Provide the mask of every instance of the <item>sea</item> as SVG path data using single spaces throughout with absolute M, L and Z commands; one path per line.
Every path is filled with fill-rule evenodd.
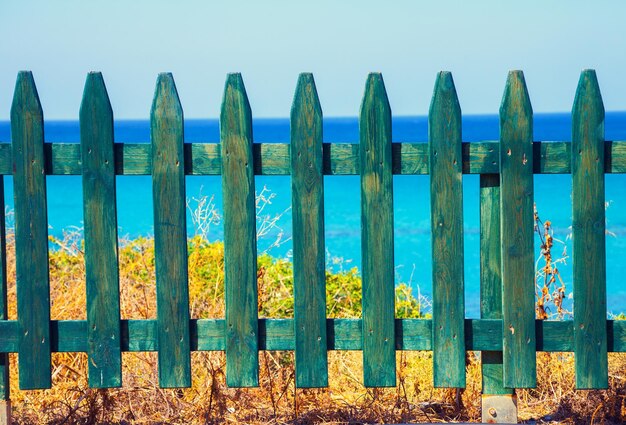
M 432 293 L 432 258 L 430 220 L 429 176 L 393 176 L 395 269 L 395 282 L 409 284 L 415 294 L 429 298 Z M 325 218 L 325 238 L 328 268 L 335 271 L 358 270 L 361 264 L 360 176 L 325 176 L 324 186 Z M 609 315 L 626 311 L 626 202 L 626 175 L 606 174 L 606 192 L 607 307 Z M 291 182 L 289 176 L 256 176 L 255 185 L 260 201 L 258 215 L 259 251 L 280 258 L 290 258 L 293 246 L 291 239 Z M 552 221 L 555 241 L 553 257 L 559 260 L 558 267 L 568 294 L 572 294 L 571 233 L 572 216 L 571 199 L 571 175 L 534 175 L 534 193 L 537 210 L 541 219 Z M 466 317 L 479 317 L 479 180 L 477 175 L 463 175 L 464 240 L 464 273 Z M 223 240 L 222 199 L 220 176 L 187 176 L 186 181 L 188 208 L 187 224 L 189 237 L 202 232 L 212 241 Z M 119 234 L 122 239 L 153 235 L 152 185 L 150 176 L 117 176 L 117 199 Z M 60 238 L 67 232 L 80 232 L 83 225 L 81 176 L 47 176 L 49 234 Z M 571 115 L 567 113 L 534 115 L 534 141 L 571 141 Z M 497 115 L 464 115 L 462 124 L 463 140 L 467 142 L 497 140 L 499 136 L 499 119 Z M 392 141 L 418 143 L 427 141 L 427 116 L 392 118 Z M 253 136 L 255 143 L 288 143 L 290 136 L 289 119 L 254 119 Z M 359 142 L 358 118 L 323 118 L 324 142 Z M 115 142 L 150 143 L 150 129 L 148 120 L 116 120 L 115 125 Z M 219 143 L 219 124 L 217 120 L 185 120 L 185 142 Z M 45 142 L 79 143 L 80 137 L 78 121 L 45 121 Z M 606 140 L 626 140 L 626 112 L 607 112 L 605 120 Z M 5 201 L 10 214 L 14 204 L 12 179 L 9 175 L 5 180 Z M 0 142 L 11 142 L 10 122 L 0 122 Z M 209 214 L 212 220 L 201 219 L 204 226 L 198 226 L 193 211 Z M 536 259 L 540 258 L 538 235 L 535 241 Z M 565 304 L 571 307 L 571 297 Z

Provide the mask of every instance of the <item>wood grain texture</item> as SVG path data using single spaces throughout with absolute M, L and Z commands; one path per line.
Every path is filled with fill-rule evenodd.
M 102 73 L 89 73 L 87 77 L 80 109 L 80 133 L 81 137 L 83 198 L 87 317 L 89 337 L 88 362 L 88 378 L 90 387 L 99 388 L 119 387 L 122 383 L 120 333 L 120 305 L 116 197 L 113 114 Z
M 6 238 L 6 230 L 4 177 L 0 175 L 0 321 L 8 321 L 7 283 Z M 10 400 L 9 359 L 7 354 L 0 354 L 0 400 L 6 401 Z
M 363 355 L 364 385 L 368 387 L 396 386 L 396 382 L 394 314 L 395 316 L 393 217 L 392 145 L 391 130 L 391 112 L 383 80 L 381 74 L 373 73 L 368 76 L 365 92 L 361 106 L 359 122 L 360 139 L 361 187 L 362 267 Z
M 527 388 L 536 386 L 535 321 L 534 260 L 533 240 L 534 236 L 533 205 L 533 122 L 532 109 L 522 71 L 511 71 L 508 77 L 500 111 L 500 168 L 501 216 L 501 254 L 502 268 L 504 336 L 503 347 L 503 359 L 504 385 L 508 388 Z
M 225 285 L 226 355 L 226 381 L 229 387 L 245 387 L 258 386 L 258 308 L 255 191 L 253 155 L 252 116 L 241 74 L 229 74 L 227 78 L 220 117 L 221 150 L 222 154 L 222 178 L 224 217 Z
M 604 107 L 595 71 L 586 70 L 581 73 L 572 112 L 572 192 L 573 214 L 572 221 L 573 247 L 574 339 L 576 378 L 576 387 L 580 389 L 591 389 L 608 388 L 607 328 L 604 324 L 607 316 L 606 271 L 604 154 Z
M 322 142 L 322 112 L 312 74 L 300 74 L 291 112 L 291 158 L 292 192 L 293 258 L 295 343 L 296 387 L 326 387 L 328 383 L 328 371 L 326 325 L 326 298 L 325 269 L 326 255 L 324 239 L 324 194 Z
M 48 265 L 48 250 L 46 184 L 44 169 L 44 140 L 43 113 L 32 73 L 23 71 L 18 74 L 11 112 L 11 126 L 14 179 L 15 232 L 17 303 L 18 322 L 20 330 L 19 345 L 19 381 L 21 389 L 37 389 L 50 388 L 51 381 L 50 321 L 50 291 Z
M 500 214 L 500 179 L 498 174 L 488 174 L 480 176 L 480 262 L 480 306 L 482 319 L 502 319 L 502 286 L 501 263 Z M 501 351 L 482 351 L 481 356 L 482 380 L 482 390 L 483 394 L 499 395 L 512 394 L 513 390 L 504 387 L 503 378 L 503 357 Z
M 461 128 L 461 111 L 452 76 L 450 72 L 440 72 L 437 77 L 429 112 L 428 134 L 429 138 L 429 154 L 432 247 L 433 315 L 433 374 L 435 387 L 465 387 L 464 302 L 463 187 L 462 175 Z
M 191 387 L 191 368 L 189 326 L 189 310 L 185 179 L 183 146 L 184 142 L 184 121 L 182 109 L 172 74 L 163 73 L 158 76 L 151 112 L 152 168 L 154 219 L 155 263 L 157 309 L 159 381 L 160 387 Z
M 571 174 L 571 142 L 538 141 L 533 143 L 533 174 Z M 462 142 L 462 166 L 463 174 L 487 174 L 499 172 L 499 145 L 497 141 L 485 141 L 481 142 Z M 428 156 L 428 145 L 424 143 L 401 143 L 397 142 L 392 144 L 392 170 L 394 175 L 425 175 L 429 173 Z M 185 143 L 185 175 L 220 175 L 222 162 L 220 145 L 215 143 Z M 152 165 L 151 145 L 143 143 L 115 143 L 116 175 L 151 175 Z M 323 143 L 324 175 L 360 175 L 359 145 L 347 143 Z M 47 175 L 80 175 L 82 171 L 80 145 L 73 143 L 46 143 L 44 150 L 46 158 L 45 171 Z M 260 143 L 254 145 L 253 155 L 256 175 L 290 175 L 290 157 L 289 144 L 279 143 Z M 605 173 L 610 174 L 626 173 L 626 141 L 605 141 Z M 0 175 L 12 175 L 12 156 L 10 143 L 0 143 Z
M 465 345 L 467 351 L 501 351 L 503 346 L 502 319 L 465 319 Z M 52 320 L 50 324 L 51 351 L 56 352 L 88 352 L 88 326 L 85 320 Z M 574 352 L 573 321 L 556 321 L 536 320 L 535 325 L 537 352 Z M 153 319 L 145 320 L 120 320 L 122 352 L 144 352 L 157 351 L 157 321 Z M 428 319 L 395 319 L 396 350 L 425 351 L 432 351 L 432 321 Z M 257 325 L 259 330 L 258 339 L 259 348 L 265 350 L 295 350 L 294 319 L 259 319 Z M 191 351 L 225 351 L 225 319 L 191 319 L 190 324 Z M 361 319 L 326 319 L 328 350 L 362 350 L 363 344 Z M 19 344 L 19 325 L 16 320 L 0 321 L 0 353 L 17 353 Z M 608 352 L 626 352 L 626 321 L 616 320 L 606 320 L 608 345 Z

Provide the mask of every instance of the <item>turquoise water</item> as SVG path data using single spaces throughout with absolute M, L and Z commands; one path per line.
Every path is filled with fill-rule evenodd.
M 431 261 L 429 176 L 394 176 L 394 213 L 396 282 L 406 282 L 428 296 L 432 291 Z M 325 176 L 325 201 L 326 245 L 329 256 L 329 267 L 336 269 L 360 266 L 360 185 L 358 176 Z M 626 273 L 626 263 L 622 260 L 626 251 L 626 175 L 606 175 L 607 227 L 612 235 L 607 237 L 607 286 L 609 312 L 626 311 L 626 288 L 621 279 Z M 133 237 L 152 234 L 152 190 L 150 176 L 118 176 L 118 209 L 120 236 Z M 541 218 L 551 220 L 555 228 L 555 237 L 564 241 L 564 245 L 556 244 L 555 255 L 564 248 L 571 252 L 571 241 L 568 237 L 571 224 L 571 175 L 536 175 L 535 180 L 535 200 Z M 479 231 L 478 176 L 464 175 L 465 276 L 467 316 L 479 317 Z M 83 226 L 81 176 L 47 176 L 50 233 L 59 237 L 70 226 Z M 256 176 L 257 193 L 265 188 L 275 196 L 262 212 L 269 217 L 282 214 L 277 224 L 283 232 L 283 245 L 271 247 L 280 231 L 277 227 L 259 241 L 259 249 L 278 257 L 289 256 L 292 245 L 289 239 L 291 232 L 291 184 L 289 176 Z M 536 114 L 534 124 L 534 139 L 546 141 L 568 141 L 571 137 L 570 114 Z M 465 116 L 463 120 L 463 141 L 498 140 L 498 116 Z M 427 140 L 427 117 L 400 117 L 393 120 L 393 142 L 423 142 Z M 325 118 L 324 123 L 324 139 L 328 142 L 358 142 L 358 122 L 356 118 Z M 219 176 L 187 176 L 187 194 L 190 199 L 204 195 L 213 196 L 218 214 L 222 211 L 221 181 Z M 254 142 L 289 142 L 289 121 L 285 119 L 260 119 L 254 121 Z M 217 120 L 186 120 L 185 142 L 219 142 L 219 128 Z M 150 142 L 149 121 L 116 121 L 115 138 L 117 142 Z M 45 138 L 47 142 L 79 142 L 78 121 L 55 122 L 45 123 Z M 606 140 L 626 140 L 626 113 L 606 113 Z M 567 286 L 571 290 L 571 261 L 559 267 Z M 10 142 L 10 124 L 0 121 L 0 142 Z M 209 234 L 210 240 L 220 240 L 224 233 L 220 223 L 211 226 Z M 11 177 L 6 179 L 6 201 L 9 208 L 13 206 Z M 191 236 L 197 231 L 188 216 L 188 231 Z M 342 261 L 330 261 L 330 258 L 342 258 Z

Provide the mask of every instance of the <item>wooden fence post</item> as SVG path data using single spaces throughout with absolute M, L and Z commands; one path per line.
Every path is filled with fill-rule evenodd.
M 500 179 L 498 174 L 480 174 L 480 306 L 482 319 L 502 319 L 502 286 L 501 263 L 500 210 Z M 482 351 L 481 356 L 482 384 L 482 423 L 517 423 L 517 406 L 515 393 L 513 389 L 505 388 L 503 380 L 503 355 L 501 351 Z
M 120 327 L 120 309 L 116 193 L 113 123 L 113 114 L 103 78 L 100 73 L 88 73 L 80 110 L 80 120 L 85 246 L 86 292 L 88 332 L 88 378 L 90 386 L 98 388 L 119 387 L 122 381 Z
M 465 388 L 465 339 L 463 222 L 463 201 L 461 117 L 461 111 L 451 73 L 447 72 L 439 72 L 429 112 L 429 154 L 432 248 L 433 316 L 433 354 L 434 386 Z
M 323 165 L 322 144 L 322 113 L 314 81 L 312 74 L 300 74 L 291 112 L 291 153 L 293 237 L 294 308 L 296 387 L 326 387 L 328 383 L 325 266 Z
M 572 152 L 573 252 L 574 314 L 574 343 L 576 378 L 576 387 L 580 389 L 596 389 L 608 387 L 608 373 L 606 307 L 605 198 L 604 175 L 604 108 L 595 71 L 586 69 L 581 74 L 575 98 L 572 114 Z
M 363 361 L 364 385 L 370 387 L 396 386 L 395 332 L 394 246 L 393 223 L 393 197 L 391 112 L 382 76 L 379 72 L 368 75 L 365 92 L 361 106 L 359 123 L 360 137 L 362 255 L 362 305 Z
M 241 74 L 228 74 L 221 110 L 220 125 L 224 219 L 224 239 L 226 350 L 226 382 L 229 387 L 245 387 L 258 386 L 259 363 L 258 358 L 258 303 L 255 186 L 253 152 L 252 119 L 250 107 Z
M 50 297 L 48 258 L 48 234 L 43 120 L 43 113 L 34 80 L 31 72 L 23 71 L 18 74 L 11 112 L 11 126 L 13 161 L 15 221 L 16 278 L 19 333 L 18 353 L 19 357 L 19 380 L 21 389 L 43 389 L 51 387 Z
M 508 388 L 527 388 L 536 386 L 536 361 L 534 263 L 533 241 L 534 237 L 533 202 L 533 119 L 532 110 L 522 71 L 513 71 L 509 73 L 500 110 L 500 173 L 501 211 L 501 250 L 503 297 L 503 360 L 504 386 Z
M 191 376 L 188 273 L 188 264 L 186 214 L 183 118 L 183 112 L 172 74 L 163 73 L 158 76 L 151 113 L 152 165 L 155 247 L 155 265 L 156 279 L 159 382 L 161 387 L 191 387 Z
M 8 320 L 7 289 L 6 241 L 6 230 L 4 188 L 4 176 L 0 175 L 0 320 Z M 0 356 L 0 425 L 11 425 L 11 420 L 10 384 L 9 367 L 9 355 L 3 352 Z

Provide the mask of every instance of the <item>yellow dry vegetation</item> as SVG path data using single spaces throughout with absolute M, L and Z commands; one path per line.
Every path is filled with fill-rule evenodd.
M 54 353 L 52 367 L 53 389 L 38 391 L 22 391 L 18 390 L 17 355 L 10 355 L 12 400 L 15 420 L 19 423 L 268 423 L 363 423 L 441 422 L 453 420 L 480 421 L 480 396 L 481 382 L 479 353 L 467 353 L 467 388 L 462 390 L 432 388 L 432 354 L 428 352 L 397 352 L 397 387 L 384 389 L 367 389 L 362 386 L 362 356 L 360 352 L 329 351 L 329 387 L 322 389 L 295 389 L 293 352 L 260 352 L 260 387 L 249 389 L 227 388 L 225 384 L 225 360 L 222 352 L 192 352 L 193 387 L 186 389 L 160 389 L 158 385 L 156 353 L 123 353 L 123 388 L 105 390 L 89 389 L 87 382 L 87 356 L 83 353 Z M 571 423 L 618 423 L 626 420 L 624 401 L 626 394 L 626 354 L 611 354 L 610 359 L 610 389 L 606 391 L 574 391 L 573 355 L 538 353 L 538 389 L 519 391 L 520 418 Z M 142 238 L 125 242 L 120 249 L 121 318 L 152 318 L 156 317 L 154 254 L 154 240 Z M 191 316 L 195 318 L 224 317 L 223 245 L 196 238 L 189 240 L 189 283 Z M 50 253 L 52 319 L 85 319 L 85 274 L 80 242 L 68 238 L 54 241 L 60 248 Z M 293 317 L 293 285 L 290 262 L 259 256 L 259 312 L 262 317 Z M 361 284 L 356 269 L 327 274 L 327 308 L 329 317 L 359 317 L 361 303 Z M 400 286 L 396 293 L 398 317 L 424 317 L 423 301 L 412 294 L 408 286 Z M 16 318 L 14 244 L 9 234 L 8 246 L 9 296 L 10 318 Z

